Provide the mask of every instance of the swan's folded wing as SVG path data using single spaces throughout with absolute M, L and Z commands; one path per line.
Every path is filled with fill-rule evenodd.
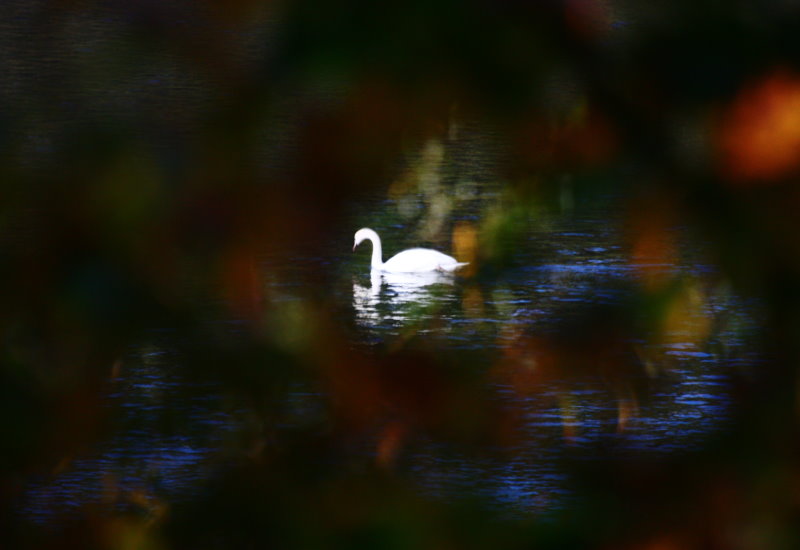
M 445 270 L 450 271 L 449 266 L 454 266 L 458 263 L 455 258 L 434 250 L 421 248 L 414 248 L 400 252 L 382 265 L 382 270 L 389 272 L 415 272 L 436 271 Z

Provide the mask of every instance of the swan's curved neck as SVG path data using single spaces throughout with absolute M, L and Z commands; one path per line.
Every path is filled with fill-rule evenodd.
M 381 269 L 383 265 L 382 256 L 382 247 L 380 237 L 374 231 L 370 231 L 370 233 L 367 237 L 372 243 L 373 248 L 371 261 L 371 265 L 372 269 Z

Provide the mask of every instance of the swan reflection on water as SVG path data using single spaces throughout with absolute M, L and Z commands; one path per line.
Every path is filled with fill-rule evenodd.
M 370 286 L 365 286 L 362 279 L 353 279 L 353 304 L 359 323 L 371 325 L 387 320 L 404 321 L 410 316 L 410 309 L 415 309 L 415 306 L 424 306 L 433 302 L 437 295 L 435 291 L 441 284 L 453 286 L 455 279 L 451 273 L 435 271 L 404 273 L 393 273 L 373 269 L 370 273 Z

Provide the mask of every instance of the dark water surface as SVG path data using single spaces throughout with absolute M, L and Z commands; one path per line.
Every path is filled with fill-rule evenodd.
M 622 391 L 593 373 L 576 378 L 567 372 L 546 377 L 533 392 L 523 393 L 504 377 L 490 377 L 492 398 L 522 418 L 522 435 L 493 453 L 471 453 L 426 436 L 411 436 L 396 463 L 397 475 L 408 478 L 421 494 L 451 500 L 480 497 L 512 515 L 546 512 L 569 505 L 571 476 L 559 459 L 591 460 L 599 448 L 621 454 L 655 459 L 696 450 L 725 425 L 732 407 L 729 379 L 750 369 L 756 361 L 754 309 L 732 294 L 698 252 L 685 242 L 681 263 L 655 267 L 687 281 L 687 317 L 658 341 L 630 336 L 633 349 L 640 349 L 646 367 L 631 374 L 630 387 L 647 387 L 645 392 Z M 415 342 L 433 342 L 444 353 L 469 353 L 472 369 L 493 369 L 504 355 L 526 348 L 531 338 L 551 334 L 586 310 L 612 308 L 631 298 L 636 273 L 624 257 L 622 239 L 610 201 L 554 215 L 517 237 L 509 268 L 489 276 L 425 279 L 369 275 L 369 246 L 351 253 L 352 231 L 369 223 L 384 236 L 385 257 L 413 243 L 415 233 L 401 223 L 387 223 L 398 204 L 382 200 L 365 200 L 362 208 L 375 213 L 332 236 L 328 257 L 298 257 L 289 265 L 275 265 L 269 257 L 262 260 L 274 319 L 289 326 L 301 317 L 308 295 L 323 293 L 346 328 L 352 345 L 374 355 L 413 334 Z M 108 385 L 108 405 L 114 420 L 106 438 L 54 474 L 29 479 L 19 508 L 21 516 L 42 526 L 92 505 L 125 508 L 133 495 L 170 501 L 192 498 L 208 480 L 239 433 L 246 431 L 253 416 L 243 403 L 229 400 L 216 383 L 184 377 L 187 359 L 175 351 L 176 339 L 168 327 L 159 327 L 142 344 L 129 349 Z M 297 386 L 285 394 L 288 421 L 303 424 L 304 418 L 325 414 L 315 389 Z M 247 328 L 238 319 L 212 319 L 212 330 L 234 334 Z M 369 463 L 376 447 L 368 443 L 356 453 Z M 697 323 L 704 323 L 703 338 L 697 338 Z M 326 288 L 316 289 L 323 271 Z M 287 340 L 298 337 L 287 329 Z

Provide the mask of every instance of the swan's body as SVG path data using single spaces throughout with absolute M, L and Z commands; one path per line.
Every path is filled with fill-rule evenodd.
M 460 263 L 453 257 L 431 249 L 419 248 L 408 249 L 397 254 L 384 263 L 382 259 L 382 247 L 380 238 L 376 232 L 368 228 L 363 228 L 355 233 L 353 250 L 364 240 L 371 240 L 373 247 L 371 265 L 372 269 L 392 273 L 416 273 L 436 271 L 445 272 L 452 272 L 468 263 Z

